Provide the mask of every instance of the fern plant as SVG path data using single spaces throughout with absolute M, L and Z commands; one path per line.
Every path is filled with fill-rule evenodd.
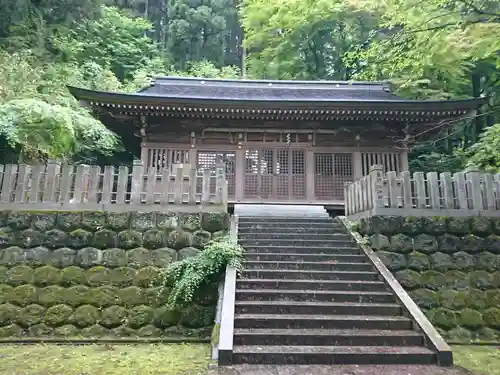
M 171 288 L 167 303 L 170 308 L 174 309 L 182 307 L 191 303 L 199 289 L 204 285 L 211 283 L 220 281 L 224 275 L 227 266 L 229 265 L 239 271 L 241 268 L 241 262 L 243 255 L 243 248 L 235 241 L 226 236 L 208 243 L 200 254 L 178 261 L 172 263 L 162 270 L 159 275 L 160 291 L 159 295 L 162 296 L 166 288 Z

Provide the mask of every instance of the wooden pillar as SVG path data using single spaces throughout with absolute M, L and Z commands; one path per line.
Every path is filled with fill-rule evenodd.
M 313 202 L 316 200 L 315 191 L 315 157 L 313 149 L 307 149 L 305 158 L 306 166 L 305 173 L 306 171 L 306 196 L 308 202 Z
M 146 142 L 143 141 L 141 144 L 141 155 L 140 160 L 142 161 L 142 165 L 147 168 L 148 166 L 149 168 L 148 152 L 148 148 Z
M 352 153 L 353 173 L 353 177 L 354 181 L 361 179 L 363 177 L 362 164 L 362 158 L 361 153 L 360 151 L 356 151 Z
M 241 149 L 237 149 L 235 153 L 235 200 L 238 202 L 243 201 L 244 197 L 245 173 L 245 150 Z

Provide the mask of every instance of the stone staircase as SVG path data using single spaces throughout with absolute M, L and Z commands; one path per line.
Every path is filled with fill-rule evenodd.
M 239 216 L 238 235 L 239 243 L 247 250 L 242 275 L 236 282 L 234 327 L 232 364 L 242 364 L 429 364 L 436 363 L 436 353 L 425 346 L 425 336 L 417 331 L 412 320 L 405 316 L 393 293 L 385 284 L 369 260 L 340 222 L 325 215 L 287 217 L 257 216 Z

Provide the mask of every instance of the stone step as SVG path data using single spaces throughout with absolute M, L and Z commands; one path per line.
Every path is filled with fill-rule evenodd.
M 337 315 L 347 315 L 351 314 L 361 316 L 369 315 L 382 316 L 400 316 L 403 310 L 401 306 L 395 303 L 386 304 L 388 303 L 377 304 L 373 303 L 325 302 L 311 302 L 289 301 L 235 301 L 235 314 L 292 314 L 307 315 L 311 314 L 322 315 L 326 315 L 330 314 Z
M 353 271 L 323 271 L 301 270 L 269 270 L 256 269 L 254 270 L 242 270 L 242 278 L 256 279 L 301 280 L 361 280 L 376 281 L 380 280 L 379 274 L 375 272 Z
M 324 217 L 311 217 L 285 216 L 238 216 L 238 223 L 252 224 L 265 223 L 297 223 L 304 224 L 302 223 L 321 224 L 333 224 L 334 220 L 331 218 L 326 216 Z M 337 226 L 340 223 L 336 222 Z
M 302 246 L 278 246 L 274 245 L 270 246 L 261 246 L 251 245 L 251 244 L 243 246 L 246 253 L 268 253 L 299 254 L 329 255 L 364 255 L 359 248 L 356 243 L 352 242 L 348 246 L 344 246 L 332 248 L 316 247 L 310 246 L 306 247 Z
M 409 318 L 398 316 L 347 315 L 313 315 L 309 314 L 303 315 L 293 314 L 285 315 L 263 314 L 236 314 L 233 327 L 238 328 L 267 329 L 368 329 L 391 330 L 409 330 L 413 328 L 413 323 Z
M 287 280 L 265 279 L 239 279 L 236 284 L 238 289 L 250 289 L 261 290 L 268 289 L 291 290 L 323 290 L 352 291 L 387 291 L 387 288 L 384 282 L 380 281 L 357 281 L 335 280 L 328 281 L 308 280 Z
M 372 271 L 374 268 L 372 264 L 367 262 L 363 263 L 341 263 L 337 261 L 321 262 L 300 262 L 292 261 L 288 262 L 284 261 L 243 261 L 243 267 L 245 270 L 262 269 L 299 270 L 306 270 L 329 271 L 341 270 L 350 271 Z
M 424 365 L 435 364 L 437 360 L 437 355 L 431 350 L 421 347 L 355 346 L 262 346 L 235 346 L 233 353 L 233 364 L 262 364 L 285 365 L 333 365 L 348 364 L 362 365 L 366 364 L 375 365 L 403 364 L 419 364 Z
M 330 248 L 353 246 L 357 244 L 353 241 L 331 240 L 326 240 L 292 239 L 238 239 L 238 243 L 244 247 L 251 246 L 284 246 L 282 247 L 291 246 L 316 247 Z
M 314 225 L 300 226 L 298 225 L 277 227 L 272 225 L 268 226 L 264 224 L 255 225 L 255 226 L 243 224 L 239 224 L 238 227 L 238 234 L 245 233 L 255 232 L 266 233 L 316 233 L 320 234 L 339 233 L 346 233 L 345 228 L 340 226 L 320 226 Z
M 341 329 L 318 330 L 280 329 L 238 329 L 234 331 L 234 345 L 256 345 L 265 346 L 269 345 L 292 346 L 424 346 L 424 336 L 416 331 L 408 330 L 363 330 Z
M 331 261 L 348 262 L 353 262 L 358 263 L 369 262 L 367 257 L 364 255 L 359 255 L 329 254 L 300 254 L 270 253 L 248 253 L 248 251 L 245 255 L 246 260 L 251 261 L 286 261 L 319 262 Z
M 308 233 L 265 233 L 261 232 L 257 233 L 243 233 L 239 232 L 238 235 L 239 240 L 252 240 L 256 241 L 267 240 L 280 240 L 278 241 L 287 240 L 297 240 L 320 241 L 328 241 L 332 240 L 341 241 L 352 241 L 352 236 L 347 234 L 339 233 L 326 234 Z
M 394 294 L 387 291 L 378 292 L 372 291 L 353 291 L 311 290 L 294 290 L 264 289 L 260 290 L 254 289 L 236 289 L 236 300 L 243 301 L 253 300 L 256 301 L 275 301 L 280 300 L 291 301 L 289 300 L 298 301 L 339 302 L 352 302 L 367 303 L 371 302 L 378 303 L 392 303 L 396 302 Z

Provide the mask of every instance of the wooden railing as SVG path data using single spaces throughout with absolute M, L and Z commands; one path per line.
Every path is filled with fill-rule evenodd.
M 224 165 L 218 165 L 212 170 L 197 170 L 185 165 L 159 171 L 155 168 L 144 168 L 141 162 L 135 162 L 132 168 L 125 166 L 107 166 L 103 167 L 83 165 L 61 165 L 54 163 L 43 165 L 0 165 L 0 209 L 64 209 L 126 211 L 138 210 L 143 211 L 221 211 L 227 209 L 227 185 Z
M 412 216 L 500 216 L 500 174 L 481 173 L 477 168 L 470 168 L 464 171 L 452 174 L 448 172 L 442 173 L 432 172 L 426 173 L 418 172 L 412 173 L 405 171 L 398 174 L 393 171 L 384 173 L 382 165 L 374 165 L 367 176 L 345 185 L 345 203 L 346 217 L 355 218 L 379 215 Z

